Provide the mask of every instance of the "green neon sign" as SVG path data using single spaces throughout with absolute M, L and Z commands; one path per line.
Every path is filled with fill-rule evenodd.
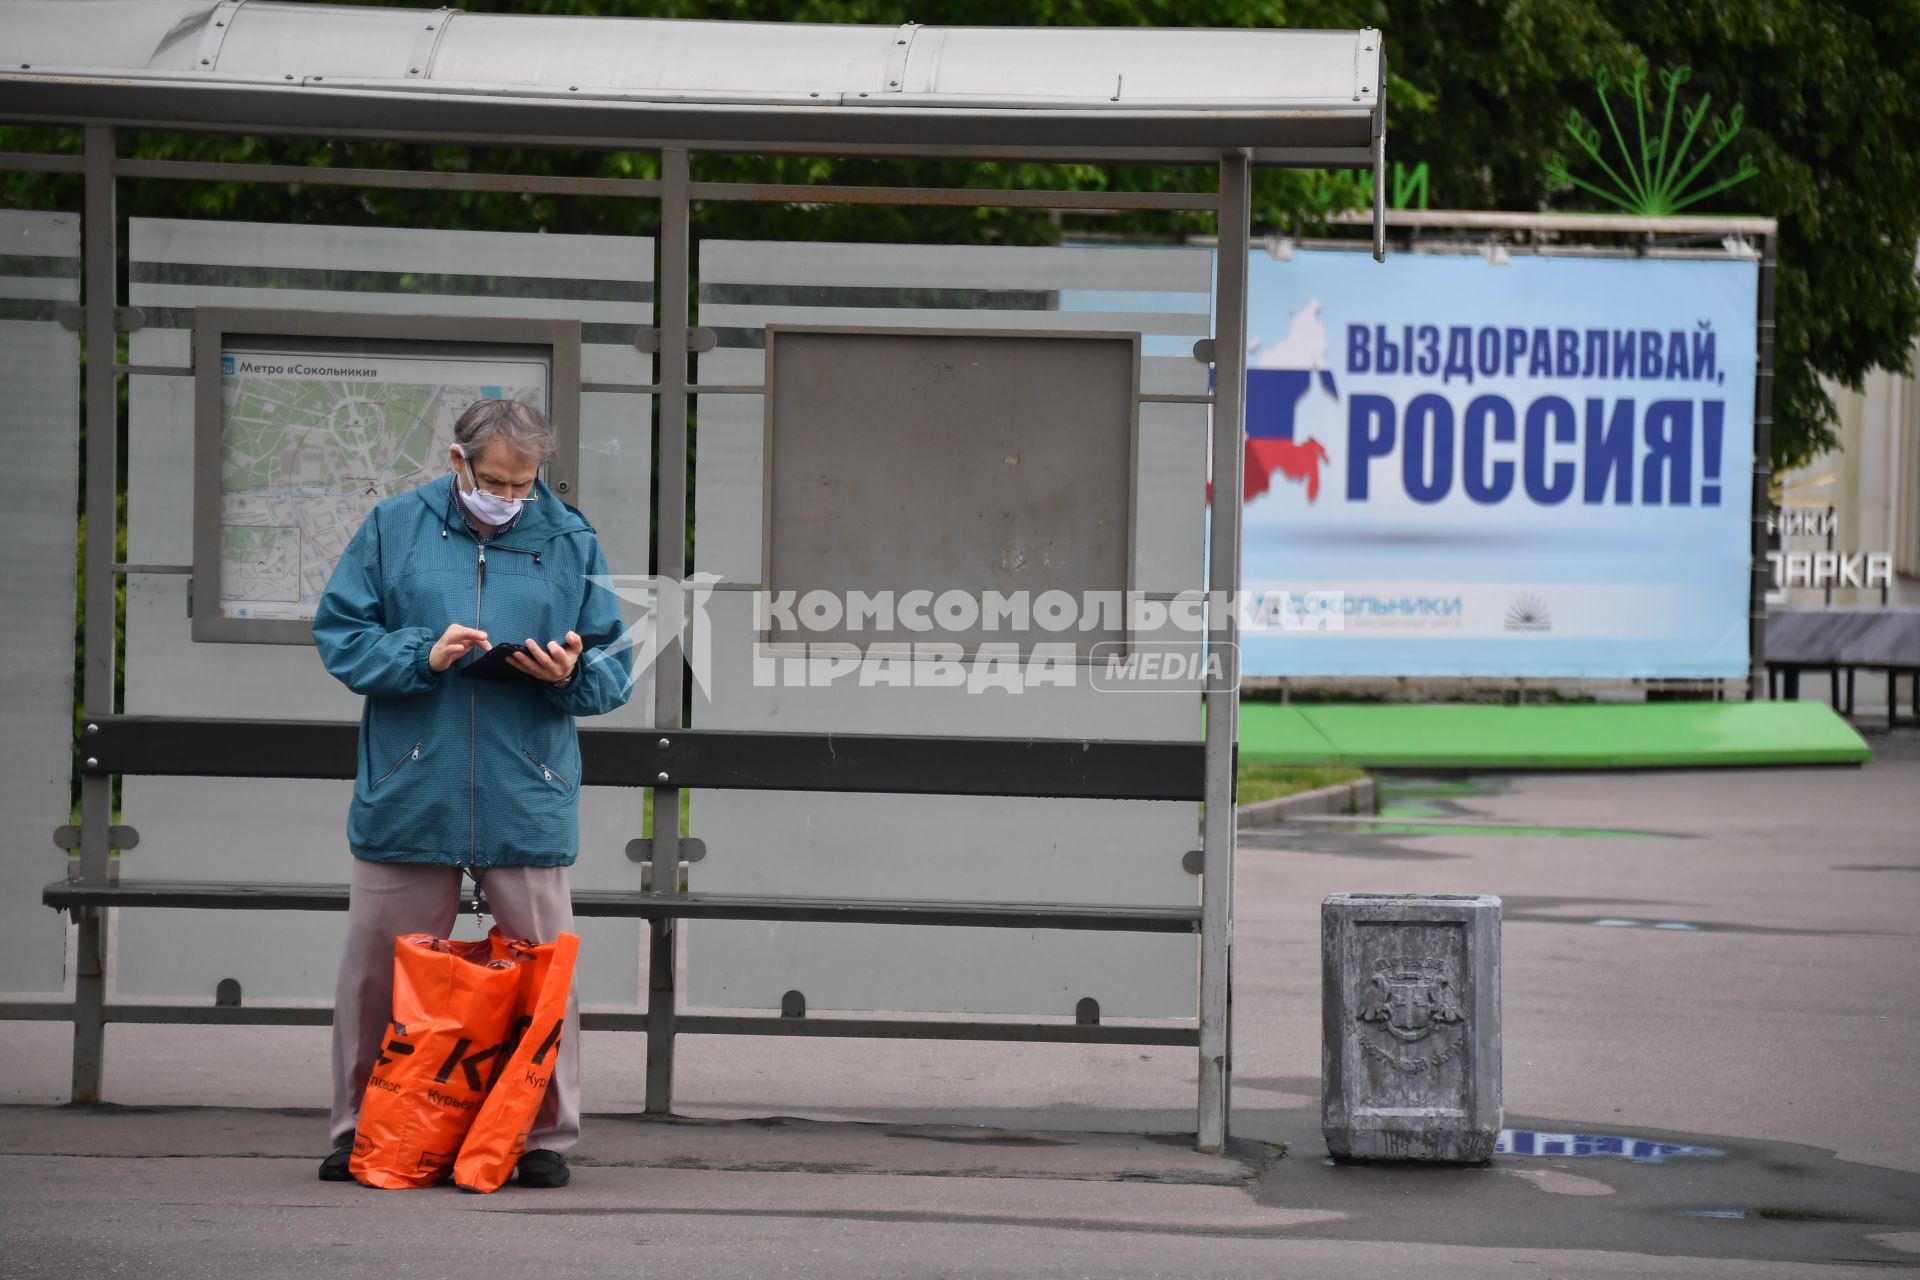
M 1317 171 L 1313 199 L 1322 210 L 1352 207 L 1365 208 L 1372 204 L 1372 176 L 1370 171 Z M 1410 166 L 1394 161 L 1390 168 L 1386 204 L 1393 209 L 1428 209 L 1430 176 L 1429 165 L 1425 162 Z
M 1741 154 L 1734 173 L 1698 190 L 1690 190 L 1713 162 L 1743 129 L 1744 107 L 1736 103 L 1725 117 L 1712 116 L 1704 153 L 1689 166 L 1688 155 L 1707 120 L 1713 95 L 1705 94 L 1694 108 L 1679 108 L 1679 123 L 1685 130 L 1676 147 L 1672 145 L 1679 90 L 1692 76 L 1689 65 L 1658 73 L 1667 94 L 1656 137 L 1648 131 L 1653 104 L 1648 89 L 1649 61 L 1643 57 L 1621 85 L 1631 106 L 1635 130 L 1631 146 L 1609 97 L 1613 76 L 1605 67 L 1596 76 L 1596 93 L 1618 156 L 1612 164 L 1603 153 L 1602 132 L 1575 109 L 1569 110 L 1566 131 L 1612 184 L 1612 190 L 1572 174 L 1564 157 L 1555 153 L 1544 166 L 1551 189 L 1579 188 L 1635 215 L 1663 216 L 1676 213 L 1756 176 L 1759 167 L 1750 155 Z

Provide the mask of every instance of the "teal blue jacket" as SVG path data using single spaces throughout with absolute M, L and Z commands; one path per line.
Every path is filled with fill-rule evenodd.
M 632 651 L 615 643 L 625 630 L 614 592 L 590 579 L 610 573 L 591 524 L 543 484 L 515 527 L 481 547 L 455 507 L 452 475 L 379 503 L 350 540 L 318 606 L 312 633 L 326 670 L 365 698 L 347 836 L 354 855 L 369 861 L 485 866 L 570 866 L 577 854 L 581 757 L 574 717 L 607 713 L 626 703 L 632 681 Z M 501 683 L 462 678 L 459 669 L 479 656 L 478 648 L 437 676 L 428 665 L 432 646 L 451 623 L 480 627 L 493 643 L 560 640 L 575 630 L 585 643 L 572 684 L 562 690 L 531 682 Z

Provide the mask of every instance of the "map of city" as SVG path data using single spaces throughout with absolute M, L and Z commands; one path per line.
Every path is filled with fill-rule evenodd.
M 547 369 L 540 361 L 316 354 L 311 352 L 237 351 L 222 353 L 221 527 L 220 610 L 222 617 L 310 621 L 340 555 L 363 519 L 379 501 L 430 482 L 446 472 L 454 422 L 478 399 L 513 399 L 547 407 Z

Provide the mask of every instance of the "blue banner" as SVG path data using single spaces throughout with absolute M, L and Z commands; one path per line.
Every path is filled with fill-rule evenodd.
M 1630 259 L 1515 256 L 1496 265 L 1478 255 L 1396 254 L 1383 265 L 1358 252 L 1299 250 L 1282 262 L 1259 250 L 1252 254 L 1243 581 L 1253 600 L 1241 653 L 1246 675 L 1725 677 L 1747 672 L 1757 263 L 1750 259 Z

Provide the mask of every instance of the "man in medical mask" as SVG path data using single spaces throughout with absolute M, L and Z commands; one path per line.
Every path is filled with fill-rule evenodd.
M 381 502 L 362 523 L 330 578 L 312 628 L 327 671 L 365 698 L 347 836 L 353 857 L 347 942 L 339 974 L 333 1020 L 331 1152 L 319 1169 L 323 1180 L 347 1180 L 359 1105 L 389 1027 L 396 935 L 451 932 L 463 898 L 477 890 L 506 935 L 546 942 L 572 926 L 568 869 L 577 855 L 581 761 L 574 718 L 611 712 L 628 700 L 632 657 L 610 647 L 625 628 L 613 594 L 592 585 L 610 572 L 591 525 L 538 478 L 558 441 L 538 409 L 510 400 L 482 400 L 456 422 L 447 476 Z M 579 1130 L 578 1001 L 570 1004 L 551 1085 L 518 1164 L 518 1182 L 525 1187 L 562 1187 Z M 461 671 L 504 640 L 525 646 L 508 658 L 506 679 L 461 679 Z

